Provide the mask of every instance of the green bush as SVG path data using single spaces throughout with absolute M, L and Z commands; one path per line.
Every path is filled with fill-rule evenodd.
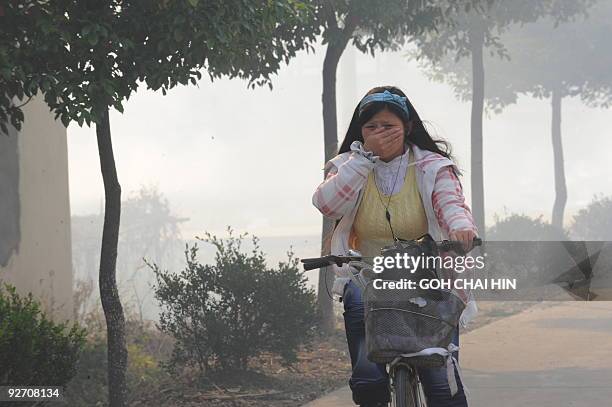
M 76 367 L 76 374 L 66 387 L 65 398 L 67 404 L 74 407 L 103 406 L 108 405 L 107 398 L 108 394 L 107 347 L 105 338 L 98 337 L 94 337 L 87 340 L 84 347 Z
M 559 230 L 550 224 L 542 220 L 542 215 L 534 218 L 521 214 L 511 214 L 503 218 L 496 216 L 494 225 L 487 229 L 486 240 L 503 242 L 505 243 L 491 244 L 487 245 L 487 266 L 491 276 L 523 279 L 522 285 L 538 285 L 551 283 L 553 277 L 558 274 L 559 263 L 560 259 L 558 255 L 561 246 L 555 243 L 545 243 L 565 241 L 569 238 L 566 231 Z
M 67 385 L 65 395 L 66 403 L 72 407 L 106 406 L 108 393 L 107 350 L 106 336 L 102 335 L 93 335 L 88 338 L 78 362 L 76 375 Z M 126 338 L 128 350 L 128 365 L 126 375 L 129 392 L 128 401 L 132 401 L 142 394 L 142 388 L 154 386 L 163 371 L 159 369 L 155 357 L 148 352 L 144 345 L 138 343 L 142 341 L 153 344 L 153 334 L 143 327 L 140 339 L 134 336 L 136 330 L 130 327 L 131 323 L 128 319 L 126 329 Z
M 608 196 L 595 196 L 586 208 L 579 210 L 577 214 L 573 217 L 573 222 L 570 228 L 573 238 L 580 240 L 605 241 L 612 241 L 612 197 Z
M 496 215 L 494 225 L 487 229 L 486 236 L 487 241 L 558 241 L 567 239 L 567 233 L 560 231 L 548 223 L 542 220 L 542 214 L 536 218 L 532 218 L 526 215 L 514 213 L 502 218 Z
M 207 238 L 200 240 L 213 244 L 216 248 L 215 265 L 200 264 L 197 259 L 198 245 L 185 246 L 186 268 L 177 274 L 161 271 L 157 265 L 150 265 L 156 275 L 155 295 L 162 305 L 159 327 L 177 340 L 168 367 L 175 368 L 179 365 L 195 365 L 203 372 L 209 369 L 247 368 L 248 359 L 267 351 L 280 355 L 287 364 L 295 361 L 297 348 L 311 337 L 315 323 L 315 292 L 307 287 L 305 274 L 300 271 L 298 260 L 290 250 L 287 262 L 280 262 L 277 268 L 266 267 L 265 257 L 259 248 L 257 238 L 253 237 L 253 251 L 248 254 L 241 252 L 241 243 L 244 236 L 232 237 L 232 231 L 228 228 L 230 237 L 224 240 L 206 233 Z
M 75 374 L 75 367 L 85 340 L 85 330 L 79 327 L 76 323 L 69 327 L 67 323 L 56 323 L 48 318 L 41 309 L 39 304 L 33 297 L 31 293 L 24 297 L 18 295 L 14 287 L 5 284 L 3 289 L 0 285 L 0 385 L 47 385 L 64 386 Z

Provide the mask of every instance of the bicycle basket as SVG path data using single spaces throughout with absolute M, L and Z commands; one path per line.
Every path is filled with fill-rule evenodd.
M 428 348 L 447 348 L 451 341 L 465 304 L 459 297 L 449 290 L 400 289 L 380 288 L 385 282 L 397 282 L 403 279 L 417 281 L 425 277 L 431 278 L 436 275 L 435 270 L 420 269 L 411 274 L 404 269 L 386 268 L 376 277 L 380 279 L 374 288 L 375 280 L 368 281 L 364 294 L 366 343 L 368 360 L 378 363 L 388 363 L 401 354 L 418 352 Z M 407 252 L 414 256 L 429 251 L 418 244 L 396 244 L 392 247 L 388 247 L 382 250 L 383 255 L 392 255 L 396 252 Z
M 388 363 L 401 354 L 408 353 L 415 353 L 427 348 L 447 348 L 451 341 L 461 313 L 465 306 L 464 302 L 452 292 L 443 290 L 434 290 L 422 291 L 413 297 L 413 290 L 389 289 L 375 289 L 371 281 L 366 288 L 365 297 L 365 323 L 367 355 L 369 360 L 379 363 Z

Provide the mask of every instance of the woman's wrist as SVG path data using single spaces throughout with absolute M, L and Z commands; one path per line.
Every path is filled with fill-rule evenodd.
M 379 160 L 379 156 L 374 155 L 374 153 L 370 151 L 366 150 L 362 142 L 358 140 L 354 140 L 350 146 L 350 150 L 355 152 L 360 155 L 368 159 L 370 162 L 375 163 Z

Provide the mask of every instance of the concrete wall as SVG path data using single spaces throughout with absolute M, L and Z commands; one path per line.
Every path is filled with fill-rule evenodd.
M 67 140 L 67 133 L 61 122 L 55 121 L 41 97 L 31 100 L 24 108 L 25 121 L 20 132 L 12 131 L 9 137 L 0 136 L 0 191 L 1 202 L 0 207 L 0 280 L 15 285 L 20 293 L 32 292 L 43 304 L 47 312 L 57 319 L 72 319 L 72 275 Z

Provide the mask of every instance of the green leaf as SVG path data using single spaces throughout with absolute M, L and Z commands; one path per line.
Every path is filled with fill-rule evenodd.
M 180 30 L 179 29 L 175 29 L 173 34 L 175 41 L 179 42 L 180 41 L 182 40 L 182 34 Z
M 89 45 L 94 46 L 98 43 L 98 35 L 94 32 L 92 32 L 87 38 Z
M 43 92 L 45 92 L 49 91 L 51 87 L 51 83 L 49 79 L 45 77 L 46 78 L 43 78 L 41 85 Z
M 113 87 L 113 83 L 110 81 L 106 80 L 102 80 L 101 83 L 102 87 L 107 94 L 109 95 L 113 95 L 115 94 L 115 90 Z
M 67 128 L 68 127 L 70 123 L 70 119 L 68 115 L 69 114 L 62 114 L 61 117 L 61 121 L 64 126 L 65 127 Z

